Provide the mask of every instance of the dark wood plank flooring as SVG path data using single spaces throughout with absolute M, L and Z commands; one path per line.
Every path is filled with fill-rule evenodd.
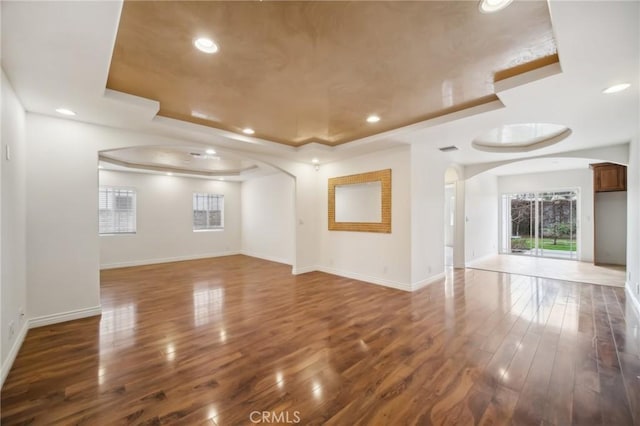
M 243 256 L 229 257 L 102 271 L 102 316 L 31 329 L 1 392 L 1 424 L 219 424 L 286 423 L 352 425 L 412 424 L 625 425 L 640 424 L 640 334 L 638 321 L 626 305 L 623 289 L 475 270 L 455 270 L 447 279 L 412 294 L 317 272 L 292 277 L 287 266 Z

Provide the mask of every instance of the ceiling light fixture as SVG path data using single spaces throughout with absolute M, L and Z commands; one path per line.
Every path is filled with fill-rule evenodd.
M 171 176 L 174 174 L 171 172 L 167 172 L 166 174 L 167 176 Z
M 244 133 L 248 135 L 252 135 L 256 132 L 253 129 L 249 128 L 245 128 L 241 131 Z
M 75 112 L 69 109 L 65 108 L 56 108 L 58 109 L 54 110 L 60 114 L 70 116 L 75 116 L 76 114 Z
M 366 121 L 369 123 L 376 123 L 380 121 L 380 117 L 376 115 L 371 115 L 367 117 Z
M 313 164 L 317 164 L 319 163 L 319 159 L 318 158 L 314 158 L 311 160 Z
M 205 151 L 207 155 L 212 155 L 216 154 L 216 151 L 215 150 L 210 148 Z
M 630 87 L 630 83 L 621 83 L 609 87 L 603 90 L 602 92 L 606 94 L 610 94 L 620 92 Z
M 216 43 L 212 40 L 208 38 L 199 38 L 194 41 L 194 46 L 199 50 L 205 53 L 211 54 L 216 53 L 219 49 Z
M 485 13 L 493 13 L 501 10 L 507 7 L 514 0 L 481 0 L 479 4 L 479 8 L 480 12 Z

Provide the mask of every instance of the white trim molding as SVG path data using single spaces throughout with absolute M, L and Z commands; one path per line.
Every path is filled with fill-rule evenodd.
M 411 291 L 411 285 L 408 283 L 404 283 L 396 281 L 382 279 L 361 274 L 345 271 L 335 269 L 327 267 L 319 266 L 316 270 L 330 274 L 374 284 L 392 288 L 405 291 Z
M 636 295 L 634 295 L 634 293 L 632 289 L 635 285 L 634 283 L 625 282 L 625 291 L 627 298 L 631 301 L 631 305 L 636 316 L 640 321 L 640 301 Z
M 32 318 L 29 321 L 29 329 L 58 323 L 79 319 L 88 317 L 101 315 L 102 309 L 100 305 L 97 306 L 59 313 Z
M 446 274 L 443 270 L 443 272 L 437 274 L 420 281 L 413 283 L 412 284 L 412 291 L 415 291 L 420 289 L 426 286 L 434 283 L 446 278 Z
M 240 251 L 227 251 L 229 252 L 208 253 L 210 254 L 192 255 L 180 256 L 167 258 L 145 259 L 133 261 L 120 262 L 100 265 L 100 270 L 103 270 L 136 266 L 140 266 L 157 264 L 174 262 L 210 258 L 242 254 Z
M 2 368 L 0 380 L 0 388 L 2 387 L 11 369 L 19 351 L 23 343 L 29 328 L 29 323 L 30 322 L 26 321 L 18 333 L 8 354 L 5 360 L 2 365 Z
M 250 257 L 256 258 L 273 262 L 292 266 L 292 262 L 284 259 L 267 255 L 263 255 L 258 253 L 253 252 L 244 250 L 240 250 L 240 254 Z
M 293 265 L 292 270 L 292 274 L 294 275 L 298 275 L 306 273 L 313 272 L 319 270 L 317 267 L 313 266 L 299 267 L 295 267 L 297 266 Z

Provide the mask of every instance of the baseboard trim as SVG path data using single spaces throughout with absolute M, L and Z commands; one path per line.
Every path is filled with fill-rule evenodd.
M 415 291 L 420 289 L 428 285 L 432 284 L 441 280 L 445 278 L 446 277 L 446 273 L 444 271 L 435 275 L 420 281 L 416 282 L 412 284 L 412 291 Z
M 632 289 L 633 284 L 627 281 L 625 284 L 625 291 L 627 298 L 631 299 L 631 304 L 633 308 L 635 314 L 638 320 L 639 318 L 640 321 L 640 301 L 637 296 L 634 295 Z
M 292 262 L 284 259 L 267 255 L 262 255 L 262 254 L 244 250 L 240 250 L 240 254 L 247 256 L 256 258 L 273 262 L 292 266 Z
M 409 283 L 402 283 L 397 281 L 382 279 L 375 277 L 368 276 L 363 274 L 340 270 L 332 268 L 322 266 L 318 266 L 316 270 L 341 277 L 353 279 L 373 284 L 379 285 L 396 289 L 411 292 L 411 287 Z
M 292 270 L 292 274 L 294 275 L 298 275 L 311 272 L 317 271 L 318 269 L 314 266 L 299 267 L 293 266 Z
M 69 321 L 94 316 L 101 315 L 102 311 L 101 306 L 97 306 L 59 313 L 37 317 L 29 320 L 29 329 Z
M 29 324 L 27 320 L 23 325 L 21 329 L 18 333 L 8 354 L 5 360 L 2 365 L 2 368 L 0 380 L 0 388 L 2 387 L 11 369 L 19 351 L 23 343 L 29 328 Z
M 100 270 L 114 269 L 119 268 L 128 267 L 149 265 L 174 262 L 219 257 L 242 254 L 240 251 L 226 251 L 228 252 L 208 253 L 209 254 L 191 255 L 180 256 L 165 258 L 147 259 L 132 261 L 120 262 L 101 265 Z

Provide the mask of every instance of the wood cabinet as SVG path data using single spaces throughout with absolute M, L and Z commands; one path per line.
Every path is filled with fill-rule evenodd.
M 626 191 L 626 180 L 627 170 L 626 166 L 610 163 L 590 164 L 593 170 L 594 186 L 594 192 Z

